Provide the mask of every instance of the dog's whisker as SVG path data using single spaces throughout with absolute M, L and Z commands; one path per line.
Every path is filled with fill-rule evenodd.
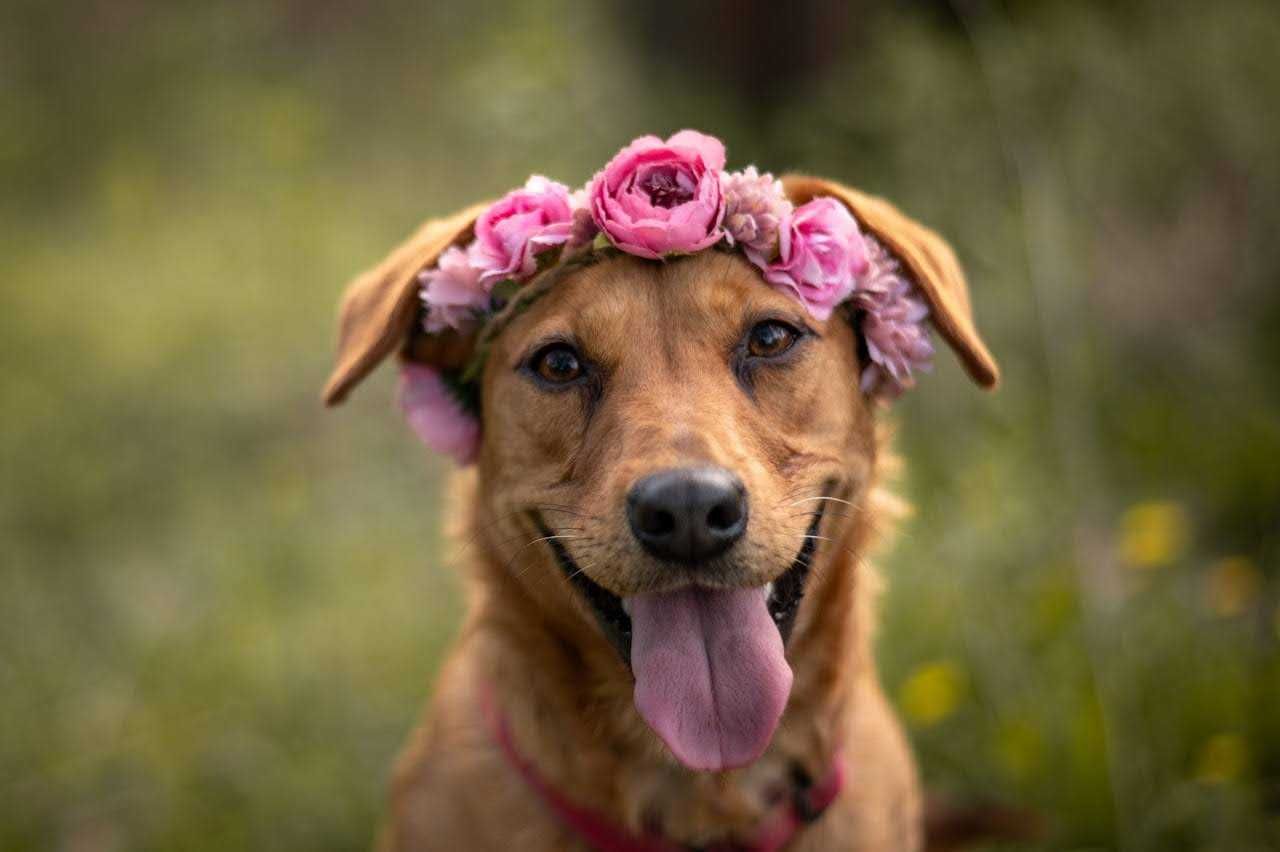
M 813 540 L 832 543 L 839 546 L 835 540 L 829 537 L 815 534 L 806 534 L 801 537 L 807 540 Z M 816 556 L 816 552 L 808 557 L 808 567 L 821 577 L 821 571 L 817 563 L 813 561 L 813 556 Z
M 587 564 L 579 565 L 575 571 L 567 575 L 567 579 L 571 580 L 583 573 L 589 568 L 593 567 L 597 563 L 592 562 Z
M 458 550 L 454 557 L 459 558 L 466 554 L 467 549 L 476 545 L 484 533 L 488 532 L 488 528 L 474 532 Z M 528 533 L 520 532 L 501 538 L 495 539 L 492 543 L 500 549 L 523 538 Z M 577 527 L 564 527 L 561 531 L 580 532 L 585 528 Z M 492 523 L 489 527 L 495 526 Z
M 574 555 L 575 564 L 579 564 L 576 560 L 581 557 L 585 557 L 589 559 L 600 551 L 601 544 L 589 536 L 584 535 L 572 536 L 561 536 L 552 534 L 529 542 L 522 546 L 521 550 L 538 543 L 560 538 L 577 540 L 586 542 L 578 546 L 578 553 Z M 535 563 L 531 563 L 522 567 L 513 574 L 518 578 L 523 577 Z M 598 564 L 598 560 L 590 562 L 576 571 L 570 577 L 574 576 L 585 568 Z M 514 562 L 519 555 L 518 551 L 510 561 Z M 538 579 L 537 582 L 546 582 L 546 580 Z M 549 572 L 548 576 L 553 576 Z
M 599 520 L 598 516 L 583 512 L 575 508 L 563 504 L 547 503 L 539 503 L 529 507 L 521 508 L 477 518 L 472 530 L 460 544 L 454 556 L 460 560 L 470 549 L 475 546 L 483 535 L 506 520 L 526 515 L 531 508 L 544 512 L 555 512 L 570 515 L 581 520 Z M 583 529 L 576 527 L 567 527 L 564 529 L 577 530 Z
M 593 520 L 599 520 L 598 516 L 581 511 L 574 507 L 561 504 L 547 503 L 535 503 L 530 505 L 495 514 L 479 519 L 486 528 L 509 518 L 523 516 L 529 514 L 532 509 L 539 512 L 567 514 L 579 518 Z
M 842 544 L 834 539 L 815 536 L 815 538 L 823 538 L 823 540 L 829 542 L 841 551 L 848 555 L 855 565 L 862 566 L 866 564 L 865 560 L 851 548 Z M 811 562 L 811 567 L 821 576 L 827 565 Z
M 584 536 L 574 535 L 553 534 L 536 538 L 527 542 L 518 549 L 516 551 L 504 566 L 504 571 L 510 569 L 518 556 L 530 547 L 534 546 L 540 543 L 554 540 L 569 539 L 577 539 L 584 538 Z M 524 568 L 521 573 L 528 569 Z
M 782 505 L 786 501 L 793 498 L 800 493 L 810 487 L 808 484 L 801 484 L 786 490 L 781 496 L 778 502 L 778 505 Z
M 568 506 L 563 504 L 547 503 L 539 503 L 532 506 L 540 511 L 553 511 L 593 520 L 600 520 L 599 516 L 582 511 L 576 507 Z
M 525 510 L 519 509 L 483 517 L 476 517 L 472 530 L 460 547 L 458 551 L 459 556 L 465 553 L 467 549 L 475 545 L 481 536 L 508 519 L 521 516 Z
M 819 565 L 813 561 L 811 557 L 798 557 L 796 562 L 807 569 L 817 573 L 819 569 Z
M 816 517 L 822 515 L 844 519 L 855 519 L 855 515 L 828 510 L 825 512 L 805 512 L 787 516 L 789 519 L 793 519 L 803 517 Z
M 850 501 L 840 498 L 820 495 L 798 499 L 789 505 L 795 505 L 806 502 L 817 501 L 829 501 L 845 505 L 856 510 L 858 506 Z
M 493 544 L 500 549 L 504 548 L 517 542 L 524 541 L 526 534 L 520 533 L 515 535 L 509 536 L 503 539 L 494 541 Z M 576 533 L 581 531 L 576 528 L 565 528 L 562 530 L 558 530 L 557 533 Z

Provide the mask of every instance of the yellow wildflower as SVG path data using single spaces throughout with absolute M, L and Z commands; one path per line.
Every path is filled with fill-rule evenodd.
M 960 703 L 965 683 L 964 673 L 954 664 L 944 660 L 923 665 L 915 669 L 900 689 L 900 701 L 904 712 L 911 721 L 923 727 L 934 725 L 952 714 Z
M 1124 513 L 1121 522 L 1119 549 L 1121 560 L 1129 566 L 1140 568 L 1153 568 L 1165 566 L 1179 558 L 1185 552 L 1189 538 L 1189 523 L 1185 511 L 1178 504 L 1168 501 L 1150 501 L 1134 505 Z

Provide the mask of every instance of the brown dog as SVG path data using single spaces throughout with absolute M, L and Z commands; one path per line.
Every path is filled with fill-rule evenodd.
M 441 675 L 430 711 L 398 763 L 384 847 L 397 850 L 552 850 L 587 847 L 577 817 L 586 814 L 641 844 L 602 843 L 605 848 L 764 848 L 790 838 L 790 849 L 912 850 L 922 846 L 921 800 L 910 750 L 880 687 L 870 647 L 876 578 L 862 556 L 897 513 L 896 502 L 879 484 L 887 463 L 871 401 L 859 393 L 859 340 L 845 312 L 818 323 L 792 299 L 764 285 L 757 270 L 739 255 L 708 251 L 666 264 L 622 256 L 558 273 L 554 286 L 494 335 L 482 380 L 483 446 L 476 467 L 458 476 L 455 498 L 471 553 L 466 626 Z M 449 246 L 466 241 L 480 206 L 426 225 L 379 266 L 354 282 L 343 303 L 338 363 L 324 396 L 333 405 L 390 353 L 434 364 L 459 364 L 475 341 L 428 342 L 414 335 L 418 309 L 415 275 Z M 885 202 L 828 181 L 790 176 L 783 186 L 797 205 L 822 194 L 837 197 L 899 258 L 930 305 L 933 323 L 980 385 L 995 386 L 998 367 L 974 330 L 964 278 L 944 241 Z M 692 587 L 729 599 L 768 584 L 770 625 L 725 604 L 735 623 L 706 626 L 705 645 L 689 645 L 676 616 L 657 618 L 621 606 L 631 596 Z M 672 560 L 660 509 L 673 491 L 706 500 L 720 525 L 682 542 L 708 558 Z M 692 709 L 670 674 L 690 665 L 710 666 L 714 693 Z M 845 784 L 820 818 L 806 823 L 802 794 L 844 766 Z M 786 708 L 761 757 L 739 767 L 763 733 L 753 727 L 753 703 L 780 701 Z M 794 837 L 761 839 L 780 811 L 793 815 Z M 719 738 L 680 727 L 705 710 Z M 742 659 L 764 671 L 741 676 Z

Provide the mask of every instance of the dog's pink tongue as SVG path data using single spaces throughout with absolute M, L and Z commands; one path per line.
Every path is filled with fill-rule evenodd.
M 765 592 L 762 588 L 725 590 L 687 588 L 675 592 L 635 596 L 629 599 L 632 628 L 631 662 L 636 681 L 634 700 L 639 712 L 680 761 L 692 769 L 718 771 L 747 764 L 759 756 L 769 744 L 789 695 L 793 675 L 786 661 L 781 636 L 767 609 Z

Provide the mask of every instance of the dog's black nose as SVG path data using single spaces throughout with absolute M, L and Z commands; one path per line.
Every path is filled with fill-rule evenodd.
M 628 494 L 628 516 L 632 532 L 648 552 L 661 559 L 686 563 L 694 563 L 710 559 L 724 552 L 742 536 L 747 526 L 748 504 L 744 485 L 736 475 L 722 467 L 670 469 L 650 475 L 635 483 Z

